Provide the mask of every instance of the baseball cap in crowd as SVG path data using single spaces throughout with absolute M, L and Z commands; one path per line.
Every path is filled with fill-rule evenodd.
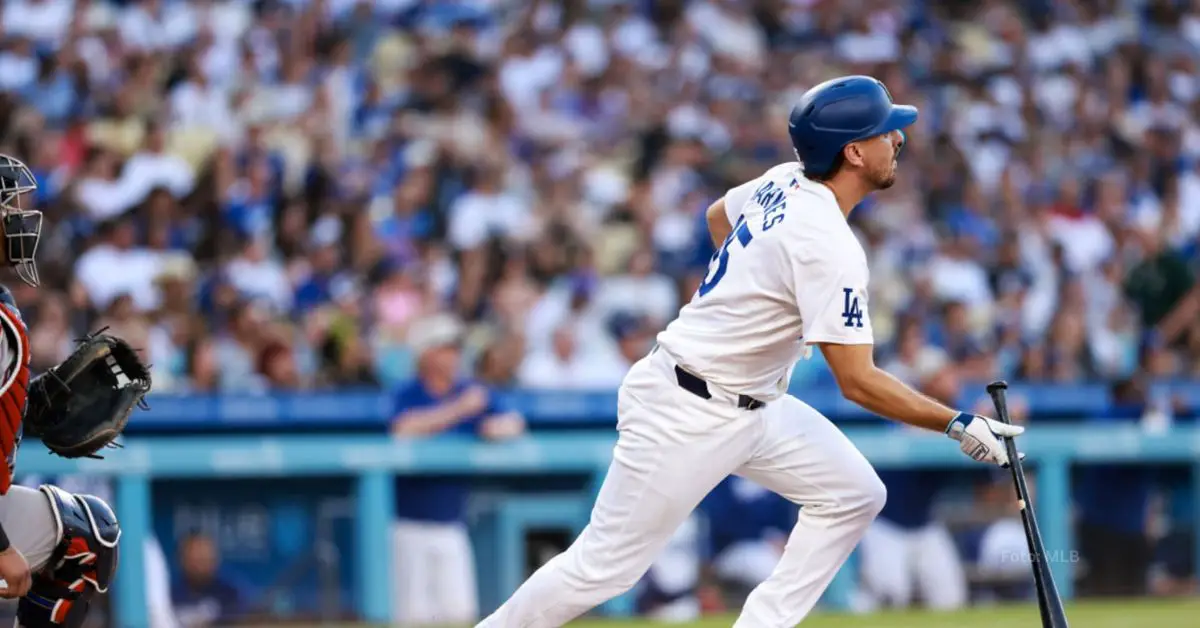
M 414 322 L 408 332 L 408 343 L 415 353 L 419 355 L 436 348 L 460 344 L 466 331 L 461 321 L 453 315 L 443 313 L 433 315 Z
M 608 324 L 609 331 L 618 341 L 623 340 L 630 336 L 638 333 L 645 328 L 645 318 L 629 312 L 618 312 L 610 317 Z

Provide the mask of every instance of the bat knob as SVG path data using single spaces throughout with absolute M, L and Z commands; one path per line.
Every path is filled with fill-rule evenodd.
M 987 390 L 989 394 L 1000 390 L 1006 390 L 1008 387 L 1007 381 L 1000 380 L 991 383 L 987 386 Z

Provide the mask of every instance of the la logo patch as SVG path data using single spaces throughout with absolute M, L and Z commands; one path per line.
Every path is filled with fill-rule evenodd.
M 863 311 L 859 301 L 859 297 L 854 294 L 853 288 L 843 288 L 844 298 L 843 311 L 842 315 L 845 327 L 852 328 L 863 328 Z

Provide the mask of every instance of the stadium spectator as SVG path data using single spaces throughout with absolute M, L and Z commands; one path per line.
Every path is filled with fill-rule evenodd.
M 1150 568 L 1149 589 L 1152 595 L 1173 597 L 1194 595 L 1200 586 L 1195 570 L 1195 505 L 1194 492 L 1187 469 L 1173 469 L 1161 474 L 1160 479 L 1164 485 L 1167 506 L 1163 517 L 1162 534 L 1155 540 Z
M 985 603 L 1031 599 L 1035 594 L 1030 554 L 1022 520 L 1013 500 L 1013 488 L 1011 474 L 1002 470 L 988 473 L 988 480 L 979 485 L 976 516 L 987 523 L 979 529 L 975 550 L 970 556 L 970 563 L 974 568 L 973 599 Z M 1036 494 L 1035 476 L 1027 472 L 1027 484 L 1032 496 Z
M 397 480 L 396 521 L 393 528 L 392 561 L 396 573 L 393 618 L 401 626 L 470 623 L 478 619 L 479 609 L 476 590 L 475 562 L 465 522 L 469 486 L 464 480 L 449 478 L 401 478 Z M 463 375 L 463 362 L 460 348 L 463 330 L 460 322 L 449 315 L 438 315 L 417 321 L 409 331 L 417 356 L 417 380 L 399 389 L 395 398 L 396 415 L 392 424 L 392 434 L 399 438 L 418 438 L 441 434 L 475 435 L 490 440 L 512 438 L 524 432 L 522 416 L 498 408 L 489 389 Z
M 212 539 L 198 532 L 186 536 L 179 542 L 178 553 L 180 576 L 172 590 L 172 603 L 181 628 L 205 628 L 236 623 L 246 617 L 246 591 L 220 573 L 220 558 L 217 547 Z
M 581 342 L 576 329 L 567 322 L 553 332 L 550 348 L 531 352 L 525 359 L 518 375 L 518 383 L 526 388 L 539 389 L 589 391 L 612 390 L 619 385 L 629 365 L 610 350 Z
M 1153 470 L 1139 465 L 1105 465 L 1080 468 L 1075 486 L 1078 509 L 1078 546 L 1086 563 L 1084 574 L 1079 583 L 1081 594 L 1092 596 L 1125 597 L 1144 595 L 1147 591 L 1150 564 L 1153 558 L 1149 525 L 1154 476 Z M 1162 429 L 1152 424 L 1162 419 L 1154 416 L 1160 410 L 1142 378 L 1114 382 L 1113 387 L 1114 406 L 1101 417 L 1094 417 L 1093 421 L 1117 422 L 1139 424 L 1149 430 Z
M 700 518 L 694 513 L 679 526 L 657 558 L 635 588 L 637 613 L 658 622 L 671 623 L 684 623 L 694 621 L 699 618 L 704 610 L 700 596 L 703 559 L 703 525 Z
M 717 581 L 730 590 L 734 598 L 742 597 L 768 577 L 774 570 L 797 516 L 797 508 L 785 499 L 748 480 L 734 476 L 721 483 L 705 498 L 700 507 L 708 522 L 708 552 L 710 569 Z

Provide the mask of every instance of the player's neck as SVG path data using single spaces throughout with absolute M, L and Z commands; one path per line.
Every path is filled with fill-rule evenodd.
M 833 194 L 843 215 L 848 219 L 851 212 L 871 191 L 865 181 L 848 173 L 838 173 L 831 179 L 823 183 Z

